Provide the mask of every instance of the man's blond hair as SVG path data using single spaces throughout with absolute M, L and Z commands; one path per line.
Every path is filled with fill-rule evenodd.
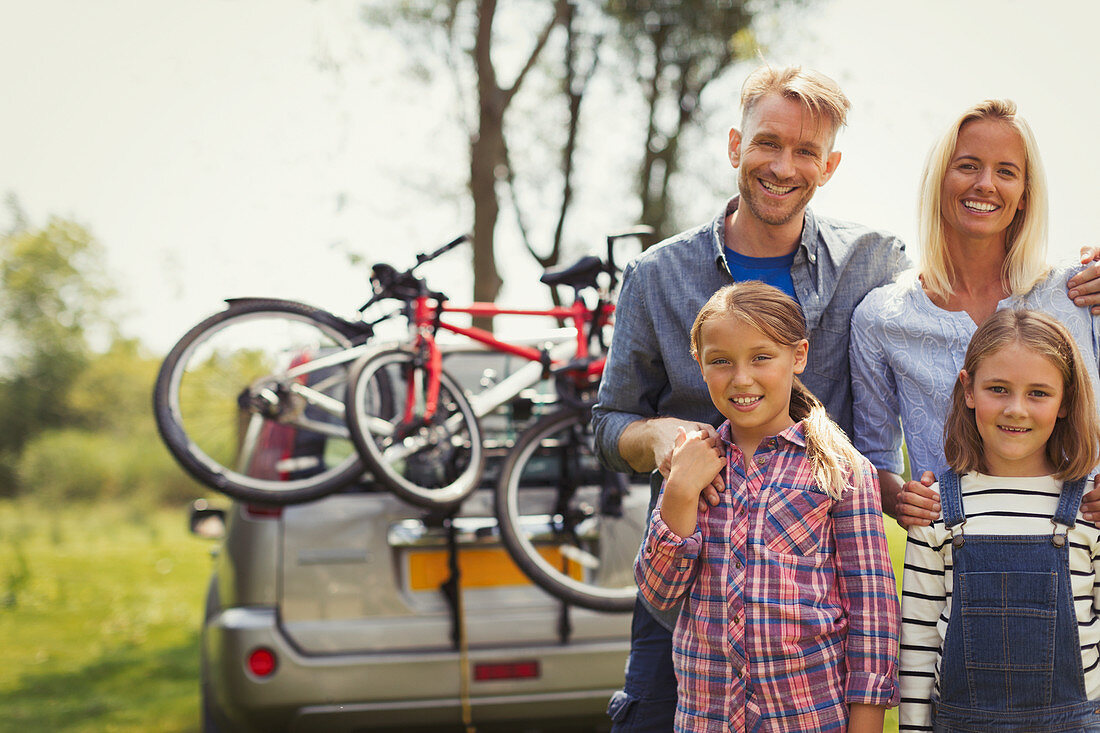
M 742 86 L 741 99 L 742 121 L 746 119 L 755 105 L 764 97 L 773 94 L 800 103 L 817 119 L 828 123 L 831 144 L 840 128 L 846 124 L 847 114 L 852 104 L 834 80 L 819 72 L 798 66 L 776 67 L 764 65 L 753 71 L 747 78 Z

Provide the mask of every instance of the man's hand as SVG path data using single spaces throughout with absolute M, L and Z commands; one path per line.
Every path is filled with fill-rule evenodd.
M 910 481 L 903 483 L 901 477 L 891 472 L 880 470 L 879 475 L 882 495 L 883 511 L 897 520 L 898 524 L 907 529 L 912 526 L 927 526 L 940 515 L 939 496 L 929 488 L 936 482 L 935 475 L 931 472 L 926 470 L 919 481 Z
M 1086 266 L 1082 271 L 1071 278 L 1067 284 L 1069 290 L 1068 294 L 1075 304 L 1082 307 L 1089 306 L 1093 314 L 1100 314 L 1100 247 L 1083 246 L 1081 250 L 1080 258 L 1081 264 Z
M 1083 496 L 1080 509 L 1083 517 L 1088 521 L 1095 523 L 1100 520 L 1100 474 L 1093 481 L 1093 488 Z
M 686 433 L 701 431 L 709 438 L 717 439 L 717 433 L 712 425 L 669 417 L 661 417 L 638 421 L 626 427 L 619 439 L 619 452 L 634 470 L 641 472 L 657 470 L 667 479 L 671 468 L 671 460 L 678 433 L 681 429 Z M 710 506 L 715 506 L 720 502 L 719 493 L 725 489 L 724 473 L 720 472 L 699 497 L 699 510 L 704 511 Z

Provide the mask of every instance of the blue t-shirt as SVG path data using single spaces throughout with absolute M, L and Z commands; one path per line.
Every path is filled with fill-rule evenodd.
M 798 301 L 790 271 L 794 260 L 796 250 L 792 250 L 788 255 L 774 257 L 753 257 L 744 255 L 725 247 L 724 255 L 731 274 L 736 282 L 755 280 L 774 286 Z

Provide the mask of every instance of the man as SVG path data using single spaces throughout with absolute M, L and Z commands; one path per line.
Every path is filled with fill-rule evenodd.
M 846 432 L 852 431 L 852 405 L 848 351 L 851 312 L 869 290 L 893 280 L 909 264 L 902 242 L 890 234 L 814 215 L 807 207 L 817 188 L 829 182 L 842 157 L 833 147 L 837 132 L 845 123 L 850 103 L 833 79 L 803 68 L 758 68 L 745 80 L 741 97 L 742 128 L 729 131 L 729 162 L 738 172 L 738 194 L 713 221 L 682 233 L 644 252 L 626 267 L 617 307 L 615 332 L 593 417 L 598 452 L 607 466 L 622 471 L 667 471 L 677 429 L 712 431 L 721 421 L 689 351 L 689 330 L 699 308 L 718 288 L 736 280 L 759 279 L 783 289 L 800 303 L 809 328 L 809 363 L 801 378 Z M 625 688 L 613 695 L 608 708 L 615 732 L 673 730 L 677 686 L 671 659 L 671 631 L 680 608 L 664 613 L 649 610 L 640 599 L 636 602 Z M 903 488 L 918 497 L 905 522 L 926 524 L 938 514 L 934 494 L 912 481 Z M 1100 303 L 1087 276 L 1097 277 L 1092 267 L 1085 278 L 1072 280 L 1073 295 L 1089 304 Z M 899 487 L 892 487 L 883 494 L 883 509 L 894 516 Z M 710 489 L 706 500 L 716 506 L 722 485 Z M 653 506 L 661 477 L 654 473 Z
M 819 397 L 843 430 L 852 431 L 851 396 L 847 351 L 851 312 L 869 290 L 890 281 L 909 265 L 902 242 L 889 234 L 816 216 L 806 207 L 818 187 L 828 182 L 842 158 L 832 145 L 851 105 L 836 83 L 819 73 L 802 69 L 761 67 L 748 76 L 742 91 L 742 125 L 729 133 L 728 158 L 738 173 L 739 194 L 714 221 L 680 234 L 646 251 L 626 268 L 616 314 L 616 328 L 594 415 L 598 450 L 607 465 L 620 471 L 667 469 L 677 428 L 712 430 L 720 421 L 688 347 L 689 330 L 699 308 L 718 288 L 735 280 L 760 279 L 779 287 L 800 302 L 810 334 L 809 362 L 802 380 Z M 672 731 L 677 688 L 671 662 L 671 630 L 677 614 L 650 612 L 640 600 L 636 605 L 625 689 L 615 694 L 609 707 L 616 731 Z M 719 500 L 714 490 L 707 499 L 714 505 Z

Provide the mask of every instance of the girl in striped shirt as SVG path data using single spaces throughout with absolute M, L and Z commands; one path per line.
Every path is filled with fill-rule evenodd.
M 876 472 L 827 415 L 823 406 L 797 379 L 808 363 L 805 324 L 798 303 L 772 286 L 750 281 L 723 287 L 701 308 L 691 332 L 691 348 L 715 406 L 727 419 L 715 434 L 681 432 L 635 571 L 642 595 L 658 610 L 685 599 L 673 635 L 673 658 L 677 681 L 676 731 L 705 733 L 713 731 L 841 731 L 881 733 L 884 708 L 898 702 L 897 657 L 899 606 L 884 534 Z M 716 480 L 723 486 L 717 507 L 700 501 L 700 493 Z
M 900 727 L 901 731 L 1100 731 L 1100 627 L 1097 579 L 1100 568 L 1100 531 L 1078 515 L 1085 478 L 1100 459 L 1100 424 L 1091 385 L 1075 342 L 1060 322 L 1040 312 L 1005 309 L 986 319 L 973 335 L 955 386 L 943 436 L 949 469 L 939 475 L 942 515 L 929 527 L 910 528 L 903 576 Z

